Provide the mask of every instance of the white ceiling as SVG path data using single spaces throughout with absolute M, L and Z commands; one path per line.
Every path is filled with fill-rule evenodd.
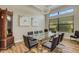
M 33 5 L 34 7 L 38 9 L 42 12 L 48 12 L 48 10 L 57 8 L 58 7 L 63 6 L 61 5 Z
M 14 9 L 20 10 L 24 12 L 32 13 L 36 13 L 47 14 L 50 9 L 54 9 L 62 5 L 1 5 L 0 7 L 2 7 Z

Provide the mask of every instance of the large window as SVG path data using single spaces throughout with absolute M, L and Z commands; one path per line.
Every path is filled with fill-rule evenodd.
M 63 32 L 73 32 L 74 30 L 74 16 L 67 16 L 61 17 L 62 15 L 69 14 L 74 12 L 74 9 L 70 8 L 72 9 L 67 9 L 61 10 L 57 12 L 48 14 L 48 16 L 52 18 L 52 17 L 56 16 L 58 18 L 52 19 L 50 19 L 49 27 L 52 32 L 60 31 Z M 60 17 L 59 18 L 59 16 L 60 16 Z
M 65 17 L 59 18 L 59 31 L 66 32 L 73 32 L 74 28 L 73 30 L 74 26 L 73 28 L 73 16 L 69 16 Z
M 60 31 L 61 32 L 73 32 L 74 28 L 73 23 L 74 25 L 73 20 L 74 22 L 74 17 L 72 16 L 66 16 L 68 17 L 63 17 L 54 19 L 50 19 L 49 27 L 52 32 Z
M 73 26 L 74 22 L 73 23 L 74 19 L 74 16 L 66 16 L 62 17 L 59 17 L 55 19 L 50 19 L 50 21 L 49 26 L 51 31 L 54 32 L 58 31 L 67 32 L 73 32 L 74 30 L 74 24 Z M 47 16 L 52 17 L 60 15 L 59 16 L 66 14 L 71 13 L 75 10 L 71 9 L 66 9 L 68 10 L 62 10 L 55 13 L 52 13 Z

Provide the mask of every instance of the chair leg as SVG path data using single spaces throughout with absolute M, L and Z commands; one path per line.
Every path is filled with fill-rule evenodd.
M 51 49 L 49 51 L 51 54 L 52 52 L 55 48 L 55 47 Z
M 58 44 L 64 47 L 64 45 L 62 43 Z

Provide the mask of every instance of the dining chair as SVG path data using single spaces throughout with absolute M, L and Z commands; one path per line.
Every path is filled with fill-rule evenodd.
M 34 47 L 39 44 L 38 43 L 37 39 L 35 39 L 31 37 L 23 35 L 24 42 L 25 46 L 29 48 L 29 50 L 33 47 Z
M 42 44 L 44 47 L 49 49 L 49 52 L 53 51 L 56 47 L 57 46 L 58 38 L 59 37 L 54 37 L 53 39 L 52 37 L 52 42 L 49 41 Z
M 60 42 L 62 42 L 64 38 L 64 33 L 61 33 L 60 40 Z
M 72 38 L 78 39 L 79 37 L 79 31 L 75 31 L 74 35 L 70 35 L 70 41 L 71 39 Z

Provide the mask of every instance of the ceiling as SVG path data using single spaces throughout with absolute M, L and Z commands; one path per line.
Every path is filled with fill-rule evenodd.
M 33 5 L 34 7 L 38 9 L 38 10 L 42 12 L 47 13 L 49 10 L 54 9 L 63 5 Z
M 48 12 L 52 9 L 54 9 L 61 6 L 62 5 L 4 5 L 2 6 L 1 4 L 0 8 L 1 7 L 9 8 L 14 10 L 15 9 L 20 10 L 24 12 L 31 13 L 38 13 L 45 14 L 50 13 Z

